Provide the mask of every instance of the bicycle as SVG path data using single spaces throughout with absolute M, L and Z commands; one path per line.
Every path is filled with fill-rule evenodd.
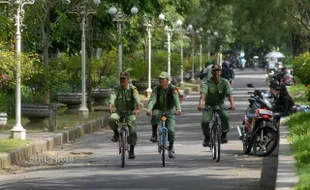
M 206 108 L 203 110 L 207 111 L 210 109 L 212 109 L 212 125 L 210 131 L 209 129 L 210 143 L 211 141 L 210 147 L 211 152 L 212 150 L 212 158 L 218 162 L 220 161 L 221 140 L 221 133 L 222 129 L 220 121 L 220 115 L 219 117 L 220 108 L 219 106 L 215 106 L 211 108 L 211 107 Z M 226 109 L 228 110 L 232 109 L 230 108 Z
M 123 169 L 125 165 L 125 161 L 126 151 L 128 154 L 128 144 L 127 140 L 129 135 L 128 134 L 128 126 L 126 121 L 126 117 L 132 114 L 132 112 L 131 111 L 121 110 L 117 110 L 116 113 L 118 113 L 120 117 L 120 121 L 118 124 L 119 127 L 121 127 L 119 130 L 119 153 L 121 156 L 121 166 Z
M 169 112 L 163 112 L 159 113 L 161 120 L 161 127 L 158 128 L 159 139 L 158 142 L 158 151 L 162 156 L 162 166 L 165 167 L 166 149 L 167 149 L 168 139 L 168 128 L 166 126 L 166 122 L 167 118 L 166 115 L 168 114 L 172 114 Z
M 168 128 L 166 126 L 166 119 L 167 121 L 166 113 L 161 113 L 161 118 L 162 124 L 160 128 L 157 130 L 159 130 L 158 134 L 159 132 L 158 150 L 158 151 L 162 156 L 162 166 L 165 167 L 165 155 L 167 147 L 168 141 Z

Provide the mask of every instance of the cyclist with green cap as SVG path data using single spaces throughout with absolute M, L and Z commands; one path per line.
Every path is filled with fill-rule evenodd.
M 169 83 L 169 76 L 167 72 L 163 72 L 158 76 L 160 85 L 152 89 L 152 94 L 148 103 L 147 110 L 147 115 L 152 116 L 151 122 L 152 126 L 152 136 L 150 141 L 157 142 L 157 129 L 161 119 L 160 117 L 160 113 L 165 112 L 165 113 L 169 112 L 171 113 L 166 115 L 167 119 L 166 122 L 168 130 L 168 135 L 169 147 L 168 149 L 170 158 L 175 158 L 175 154 L 173 145 L 175 138 L 175 117 L 174 113 L 177 115 L 181 114 L 181 108 L 179 99 L 179 95 L 177 91 L 175 86 Z
M 202 90 L 199 102 L 198 110 L 203 111 L 201 125 L 204 137 L 203 145 L 204 147 L 209 146 L 209 142 L 210 138 L 209 133 L 209 124 L 212 119 L 212 109 L 208 109 L 214 106 L 219 106 L 221 110 L 220 115 L 222 128 L 222 132 L 221 139 L 222 143 L 226 143 L 228 142 L 227 138 L 227 134 L 229 130 L 229 116 L 226 110 L 226 107 L 224 103 L 225 97 L 228 97 L 232 111 L 236 109 L 233 98 L 232 91 L 229 81 L 221 77 L 221 68 L 218 64 L 212 65 L 212 77 L 206 81 L 204 88 Z

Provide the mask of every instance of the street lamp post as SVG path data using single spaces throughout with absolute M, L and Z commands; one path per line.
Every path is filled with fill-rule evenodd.
M 109 12 L 109 14 L 113 17 L 113 21 L 117 22 L 118 36 L 118 53 L 119 65 L 119 69 L 118 76 L 122 71 L 122 54 L 123 56 L 122 50 L 123 52 L 122 48 L 123 44 L 122 43 L 122 31 L 124 22 L 128 20 L 128 15 L 123 13 L 121 9 L 117 10 L 117 8 L 113 6 L 114 7 L 110 7 Z M 131 9 L 131 11 L 132 15 L 136 15 L 138 12 L 138 8 L 134 6 Z
M 200 53 L 199 52 L 200 58 L 199 71 L 203 70 L 202 69 L 202 39 L 203 35 L 202 34 L 203 30 L 200 26 L 199 30 L 197 30 L 197 33 L 199 41 Z
M 195 35 L 193 27 L 191 24 L 189 24 L 187 30 L 191 33 L 192 37 L 192 72 L 191 79 L 189 79 L 193 82 L 195 82 L 195 72 L 194 68 L 195 70 L 194 61 L 194 37 Z
M 170 27 L 167 25 L 166 24 L 164 30 L 167 36 L 167 44 L 168 60 L 167 64 L 168 70 L 167 68 L 168 74 L 171 78 L 171 41 L 172 31 L 171 27 Z M 159 16 L 159 19 L 163 22 L 165 18 L 164 14 L 162 12 Z
M 80 4 L 75 5 L 72 9 L 73 10 L 67 13 L 72 14 L 74 14 L 78 16 L 78 21 L 81 21 L 81 28 L 82 32 L 81 39 L 81 45 L 82 53 L 81 57 L 82 75 L 82 103 L 79 112 L 83 117 L 84 118 L 88 118 L 89 112 L 89 111 L 86 105 L 86 76 L 85 78 L 86 72 L 86 48 L 85 27 L 86 23 L 88 20 L 88 16 L 92 14 L 96 14 L 95 10 L 95 7 L 99 6 L 100 2 L 100 0 L 93 0 L 93 4 L 87 0 L 83 0 Z M 64 0 L 66 4 L 70 4 L 72 0 Z
M 211 42 L 210 44 L 211 40 L 211 35 L 210 37 L 211 32 L 212 31 L 208 30 L 207 30 L 206 34 L 207 32 L 207 37 L 208 51 L 208 61 L 210 61 L 210 49 L 211 47 L 210 46 Z
M 150 97 L 152 92 L 151 85 L 151 34 L 152 24 L 149 22 L 148 21 L 145 25 L 147 30 L 148 36 L 148 87 L 146 91 L 146 97 Z
M 182 26 L 182 21 L 180 20 L 177 21 L 178 30 L 181 35 L 180 49 L 181 61 L 180 72 L 181 78 L 180 85 L 181 83 L 181 87 L 184 83 L 183 77 L 184 73 L 183 62 L 184 64 L 183 59 L 183 38 L 184 36 Z
M 11 4 L 16 5 L 17 8 L 17 12 L 15 17 L 16 25 L 16 55 L 17 59 L 16 78 L 16 122 L 15 126 L 11 129 L 11 137 L 15 139 L 20 139 L 25 140 L 26 138 L 26 130 L 22 127 L 21 122 L 21 77 L 20 79 L 21 65 L 20 57 L 21 49 L 21 30 L 20 28 L 22 24 L 22 20 L 24 13 L 24 6 L 27 4 L 34 4 L 35 0 L 11 0 L 9 1 L 0 1 L 0 4 Z

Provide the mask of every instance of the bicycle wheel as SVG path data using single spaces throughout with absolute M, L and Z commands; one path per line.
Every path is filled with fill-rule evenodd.
M 166 132 L 164 129 L 162 132 L 162 166 L 165 167 L 165 159 L 166 145 Z
M 125 164 L 126 148 L 126 138 L 125 131 L 121 131 L 121 136 L 120 134 L 121 140 L 121 167 L 124 168 Z
M 217 148 L 217 160 L 215 161 L 219 162 L 220 161 L 220 157 L 221 143 L 221 132 L 220 127 L 218 124 L 216 127 L 216 139 L 215 143 Z
M 217 138 L 216 133 L 216 125 L 213 125 L 211 129 L 211 137 L 210 139 L 211 143 L 211 147 L 210 147 L 212 151 L 212 158 L 215 160 L 217 157 L 217 147 L 215 143 L 216 141 L 216 136 Z

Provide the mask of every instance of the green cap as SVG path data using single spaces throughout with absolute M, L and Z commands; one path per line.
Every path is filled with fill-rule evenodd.
M 222 70 L 221 69 L 220 65 L 216 64 L 212 66 L 212 71 L 218 70 Z
M 129 73 L 123 71 L 123 72 L 120 73 L 120 78 L 129 78 L 130 77 Z
M 162 78 L 162 79 L 166 78 L 169 79 L 170 78 L 168 74 L 169 73 L 162 71 L 164 72 L 161 72 L 159 76 L 158 77 L 158 78 Z

